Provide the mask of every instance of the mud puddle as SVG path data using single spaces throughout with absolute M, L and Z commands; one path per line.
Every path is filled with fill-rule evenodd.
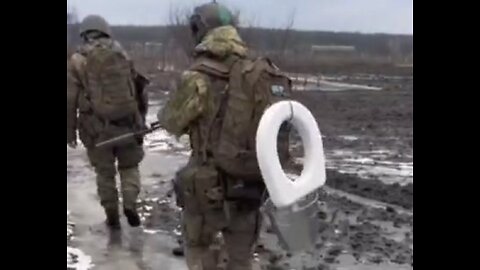
M 410 213 L 413 209 L 413 185 L 411 193 L 412 202 L 409 206 L 410 196 L 404 183 L 413 182 L 413 175 L 403 174 L 414 165 L 407 160 L 395 158 L 395 153 L 370 150 L 366 152 L 358 151 L 333 150 L 327 152 L 329 163 L 329 185 L 332 189 L 322 193 L 322 199 L 329 205 L 324 214 L 319 212 L 319 218 L 330 220 L 329 225 L 322 229 L 322 236 L 314 250 L 296 255 L 287 254 L 279 246 L 276 238 L 267 226 L 262 232 L 262 240 L 257 249 L 257 263 L 261 269 L 379 269 L 396 270 L 413 268 L 413 218 Z M 186 163 L 190 151 L 187 138 L 176 139 L 161 130 L 147 136 L 145 143 L 147 154 L 141 168 L 144 189 L 140 201 L 140 212 L 145 226 L 140 230 L 132 230 L 122 220 L 124 229 L 121 235 L 108 234 L 104 226 L 104 216 L 96 195 L 95 177 L 89 166 L 83 150 L 67 150 L 67 209 L 71 210 L 71 215 L 67 215 L 67 268 L 71 265 L 71 270 L 103 269 L 135 270 L 151 269 L 174 270 L 186 269 L 184 261 L 171 256 L 171 250 L 175 247 L 179 231 L 179 209 L 176 208 L 172 194 L 171 180 L 179 167 Z M 155 115 L 162 105 L 162 101 L 157 101 L 152 104 L 148 118 L 149 123 L 157 119 Z M 395 168 L 401 171 L 374 173 L 369 168 L 377 166 Z M 355 136 L 342 136 L 341 140 L 355 142 L 359 139 Z M 378 179 L 390 177 L 388 181 L 382 182 Z M 391 186 L 384 183 L 396 183 Z M 402 162 L 408 164 L 401 166 Z
M 367 150 L 363 149 L 349 150 L 354 147 L 346 147 L 339 149 L 326 149 L 325 151 L 327 166 L 328 169 L 333 170 L 341 174 L 352 175 L 364 180 L 378 180 L 387 185 L 398 184 L 404 186 L 409 184 L 413 184 L 414 170 L 413 155 L 409 155 L 392 150 L 382 149 L 375 149 Z M 304 161 L 302 154 L 302 146 L 297 137 L 293 138 L 297 142 L 291 147 L 295 157 L 295 163 L 300 167 Z M 341 136 L 334 139 L 349 142 L 353 144 L 361 139 L 356 136 Z M 324 140 L 330 140 L 330 138 L 325 137 Z
M 171 256 L 171 249 L 176 246 L 175 238 L 167 234 L 151 234 L 143 229 L 133 229 L 129 227 L 125 220 L 122 220 L 122 234 L 111 234 L 104 226 L 104 214 L 98 201 L 96 193 L 95 177 L 88 164 L 82 149 L 77 150 L 67 150 L 67 209 L 71 210 L 71 215 L 67 217 L 67 268 L 74 270 L 100 269 L 105 270 L 138 270 L 155 269 L 176 270 L 186 269 L 184 262 Z M 147 191 L 159 190 L 158 198 L 162 196 L 161 191 L 168 186 L 169 181 L 185 158 L 175 155 L 168 156 L 154 153 L 148 155 L 142 166 L 142 173 L 144 189 L 141 198 L 147 198 L 151 196 Z
M 70 245 L 73 239 L 75 225 L 73 222 L 69 221 L 70 217 L 70 212 L 67 211 L 67 270 L 87 270 L 93 268 L 91 257 L 84 254 L 81 250 L 71 247 Z
M 176 138 L 167 133 L 165 130 L 158 130 L 155 132 L 147 135 L 145 139 L 145 147 L 148 152 L 170 154 L 189 156 L 190 152 L 188 137 Z M 152 123 L 157 121 L 157 114 L 164 102 L 160 100 L 157 100 L 150 103 L 149 114 L 147 117 L 147 123 Z
M 332 151 L 327 151 L 327 167 L 340 173 L 347 174 L 352 174 L 364 179 L 377 179 L 386 184 L 393 184 L 397 183 L 403 185 L 413 183 L 414 171 L 414 166 L 413 161 L 399 161 L 399 155 L 393 151 L 382 149 L 377 150 L 367 151 L 334 150 Z M 401 157 L 404 160 L 412 159 L 407 156 Z
M 276 237 L 270 233 L 268 226 L 262 236 L 261 244 L 257 250 L 259 259 L 262 265 L 262 269 L 381 269 L 413 269 L 413 216 L 398 212 L 391 208 L 378 208 L 368 206 L 370 202 L 352 202 L 348 197 L 322 192 L 321 198 L 326 204 L 326 209 L 318 215 L 325 223 L 320 230 L 321 236 L 314 249 L 300 254 L 290 254 L 279 249 Z

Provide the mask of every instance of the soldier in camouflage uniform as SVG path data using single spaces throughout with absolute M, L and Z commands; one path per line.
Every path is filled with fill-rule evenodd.
M 120 174 L 124 211 L 129 223 L 133 227 L 139 227 L 141 222 L 137 210 L 136 202 L 141 188 L 139 166 L 144 156 L 142 137 L 123 145 L 97 149 L 94 145 L 106 138 L 107 133 L 114 129 L 128 131 L 135 130 L 143 128 L 148 105 L 147 94 L 144 90 L 146 79 L 135 71 L 133 64 L 124 50 L 118 42 L 112 39 L 112 33 L 109 25 L 101 16 L 87 16 L 81 24 L 81 36 L 84 43 L 67 63 L 67 145 L 72 148 L 77 148 L 77 129 L 79 132 L 80 138 L 87 150 L 89 159 L 97 174 L 98 194 L 107 217 L 107 226 L 115 230 L 120 229 L 119 214 L 119 198 L 116 181 L 117 170 Z M 132 80 L 132 85 L 136 92 L 135 96 L 138 113 L 133 117 L 127 117 L 115 122 L 108 121 L 102 118 L 94 109 L 92 98 L 92 85 L 91 78 L 95 78 L 95 74 L 91 75 L 86 72 L 88 55 L 96 48 L 106 48 L 122 55 L 127 62 L 127 71 Z M 127 81 L 124 77 L 122 81 Z
M 226 270 L 251 270 L 255 243 L 258 241 L 261 214 L 259 210 L 264 198 L 265 188 L 260 176 L 261 187 L 244 188 L 246 195 L 233 196 L 237 187 L 241 190 L 243 181 L 221 170 L 214 164 L 219 160 L 213 157 L 212 152 L 218 142 L 211 131 L 216 119 L 216 113 L 222 111 L 221 107 L 224 102 L 219 100 L 216 93 L 228 88 L 229 66 L 235 66 L 238 59 L 247 59 L 248 48 L 242 40 L 235 26 L 235 19 L 229 10 L 217 3 L 210 3 L 196 8 L 190 22 L 190 27 L 197 44 L 194 51 L 195 64 L 183 74 L 180 88 L 170 96 L 169 100 L 158 116 L 161 124 L 167 131 L 176 136 L 190 135 L 192 154 L 188 165 L 178 172 L 176 179 L 178 202 L 183 211 L 183 228 L 186 260 L 190 270 L 211 270 L 218 269 L 219 255 L 212 246 L 216 241 L 219 232 L 223 233 L 223 238 L 228 260 Z M 252 107 L 256 104 L 249 103 L 244 107 Z M 277 71 L 269 67 L 273 74 Z M 241 102 L 246 100 L 236 99 Z

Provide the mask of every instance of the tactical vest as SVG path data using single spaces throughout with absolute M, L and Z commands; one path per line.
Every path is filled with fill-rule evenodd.
M 212 159 L 216 167 L 231 178 L 238 179 L 247 182 L 263 182 L 256 155 L 256 135 L 259 123 L 266 109 L 276 102 L 290 98 L 292 89 L 291 80 L 281 72 L 270 60 L 263 58 L 252 60 L 231 56 L 226 61 L 220 62 L 207 58 L 198 58 L 191 69 L 205 74 L 212 78 L 212 93 L 215 105 L 215 109 L 205 118 L 209 120 L 207 131 L 203 131 L 204 136 L 199 143 L 201 147 L 199 151 L 205 160 Z M 286 123 L 280 132 L 279 141 L 279 154 L 282 161 L 289 159 L 289 125 Z

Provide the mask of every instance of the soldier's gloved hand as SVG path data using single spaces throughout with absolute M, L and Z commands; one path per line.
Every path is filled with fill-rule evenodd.
M 76 149 L 78 145 L 77 141 L 72 141 L 68 143 L 67 142 L 68 147 L 70 147 L 72 149 Z

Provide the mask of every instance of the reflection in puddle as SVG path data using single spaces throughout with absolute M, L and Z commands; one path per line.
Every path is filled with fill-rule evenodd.
M 413 162 L 409 162 L 391 161 L 398 159 L 398 154 L 387 150 L 361 151 L 337 150 L 326 151 L 327 161 L 327 168 L 337 171 L 344 174 L 352 174 L 364 179 L 377 179 L 387 184 L 393 184 L 397 183 L 403 185 L 413 183 Z M 296 158 L 296 164 L 303 164 L 303 158 Z M 404 155 L 403 159 L 411 160 L 413 159 Z
M 140 203 L 140 213 L 145 224 L 145 228 L 140 232 L 126 236 L 125 240 L 129 243 L 128 250 L 121 249 L 116 252 L 109 251 L 110 257 L 105 258 L 98 248 L 98 240 L 107 239 L 106 235 L 94 234 L 86 236 L 79 234 L 83 243 L 82 249 L 93 256 L 95 264 L 101 269 L 145 269 L 148 264 L 155 265 L 155 269 L 186 269 L 183 262 L 172 259 L 170 255 L 171 248 L 176 246 L 175 240 L 180 236 L 178 209 L 174 207 L 174 201 L 165 194 L 168 188 L 167 181 L 177 166 L 186 160 L 190 152 L 188 138 L 178 139 L 161 130 L 147 136 L 145 140 L 145 147 L 150 156 L 142 165 L 142 172 L 145 176 L 143 184 L 149 187 L 157 184 L 160 179 L 162 180 L 161 194 L 148 194 Z M 364 178 L 375 178 L 390 183 L 413 183 L 413 157 L 403 155 L 400 162 L 397 154 L 387 150 L 365 151 L 355 151 L 338 150 L 327 152 L 328 167 L 345 173 L 354 174 Z M 74 224 L 68 222 L 70 217 L 67 211 L 67 270 L 85 270 L 92 269 L 92 259 L 79 250 L 68 246 L 74 232 Z M 93 179 L 93 174 L 86 169 L 86 165 L 70 167 L 67 163 L 67 173 L 74 178 L 89 179 Z M 381 223 L 374 224 L 384 229 L 390 238 L 396 241 L 401 241 L 404 229 L 391 229 L 391 224 Z M 155 122 L 158 108 L 151 108 L 151 113 L 148 117 L 148 122 Z M 342 140 L 354 142 L 360 139 L 355 136 L 342 136 Z M 79 227 L 84 223 L 76 220 Z M 335 230 L 336 235 L 343 230 Z M 71 207 L 75 211 L 78 215 L 78 209 Z M 70 156 L 76 160 L 79 156 Z M 123 268 L 129 265 L 134 265 L 129 268 Z M 305 265 L 302 261 L 297 265 Z M 118 264 L 121 268 L 115 268 Z M 69 158 L 67 154 L 67 162 Z
M 158 130 L 155 132 L 147 135 L 145 139 L 145 145 L 146 149 L 150 152 L 161 153 L 174 153 L 183 155 L 188 156 L 190 152 L 188 137 L 183 137 L 179 139 L 176 138 L 167 133 L 165 130 Z M 160 105 L 155 105 L 150 108 L 150 112 L 147 117 L 147 122 L 152 123 L 157 121 L 157 114 L 160 109 Z
M 170 135 L 164 130 L 159 130 L 154 133 L 147 135 L 145 139 L 145 146 L 149 152 L 174 153 L 185 155 L 190 155 L 190 149 L 188 143 L 188 138 L 184 137 L 178 140 L 174 137 Z

